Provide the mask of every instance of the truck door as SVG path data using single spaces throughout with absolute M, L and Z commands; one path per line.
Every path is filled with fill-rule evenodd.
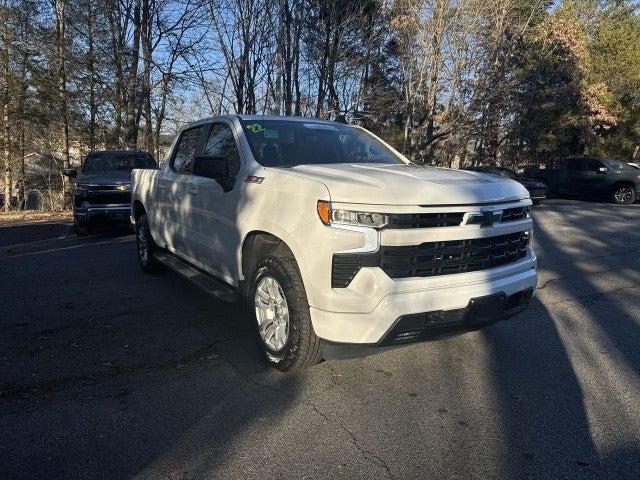
M 575 194 L 580 191 L 580 186 L 584 180 L 584 175 L 586 171 L 586 163 L 584 159 L 572 159 L 563 163 L 565 168 L 560 175 L 559 189 L 560 193 Z
M 243 183 L 237 178 L 240 170 L 240 154 L 236 137 L 233 130 L 233 124 L 221 121 L 212 124 L 206 133 L 201 155 L 205 156 L 222 157 L 226 158 L 230 176 L 226 179 L 215 179 L 192 175 L 187 189 L 192 205 L 189 245 L 189 250 L 194 252 L 198 265 L 216 274 L 230 283 L 234 282 L 236 267 L 236 247 L 241 242 L 236 220 L 239 208 L 243 208 L 239 201 L 239 191 Z
M 586 166 L 585 171 L 581 179 L 579 187 L 580 187 L 580 192 L 586 194 L 593 194 L 602 191 L 606 188 L 608 179 L 607 176 L 609 172 L 609 167 L 600 160 L 594 158 L 585 160 Z
M 188 256 L 186 240 L 188 238 L 187 225 L 188 219 L 191 214 L 191 204 L 187 189 L 193 160 L 201 144 L 205 126 L 198 126 L 183 131 L 180 135 L 167 166 L 163 171 L 158 181 L 157 201 L 160 230 L 167 246 L 183 256 Z

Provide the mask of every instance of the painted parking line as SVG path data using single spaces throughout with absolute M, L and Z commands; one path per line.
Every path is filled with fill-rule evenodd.
M 0 250 L 0 259 L 5 260 L 15 258 L 63 251 L 75 249 L 92 246 L 98 246 L 112 244 L 126 243 L 135 241 L 135 238 L 131 236 L 114 238 L 108 240 L 93 242 L 87 242 L 57 247 L 53 248 L 37 249 L 30 251 L 15 253 L 11 250 L 7 252 L 6 249 Z

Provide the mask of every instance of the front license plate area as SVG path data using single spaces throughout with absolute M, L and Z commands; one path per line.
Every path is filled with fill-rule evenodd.
M 502 318 L 506 301 L 506 294 L 502 293 L 474 298 L 470 300 L 464 316 L 464 323 L 468 325 L 478 325 L 493 322 Z

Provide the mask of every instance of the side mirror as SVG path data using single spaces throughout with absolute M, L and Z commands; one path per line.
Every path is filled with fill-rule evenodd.
M 597 173 L 602 174 L 607 174 L 609 170 L 607 167 L 600 167 L 597 169 Z
M 62 174 L 70 178 L 76 178 L 77 176 L 77 169 L 71 168 L 69 169 L 64 169 Z
M 192 171 L 194 175 L 215 179 L 224 179 L 229 177 L 229 167 L 225 157 L 217 156 L 195 156 Z

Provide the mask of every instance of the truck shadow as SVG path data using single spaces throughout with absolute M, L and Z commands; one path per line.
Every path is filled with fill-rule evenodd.
M 636 478 L 640 448 L 636 445 L 621 449 L 597 447 L 594 440 L 600 439 L 602 445 L 623 445 L 637 435 L 637 425 L 624 415 L 632 415 L 625 390 L 619 383 L 640 376 L 640 325 L 638 318 L 637 296 L 623 300 L 625 290 L 637 290 L 640 277 L 631 273 L 640 263 L 628 250 L 640 249 L 640 237 L 634 229 L 625 228 L 617 237 L 610 236 L 616 212 L 604 212 L 590 219 L 574 214 L 579 203 L 569 203 L 556 211 L 565 218 L 565 231 L 550 228 L 538 221 L 534 235 L 543 275 L 532 307 L 514 323 L 486 329 L 483 333 L 490 343 L 496 367 L 493 371 L 496 382 L 495 391 L 509 445 L 509 455 L 505 456 L 505 477 L 514 478 Z M 606 439 L 602 432 L 613 429 L 618 440 Z M 611 220 L 601 214 L 611 213 Z
M 137 266 L 132 241 L 92 245 L 84 248 L 8 259 L 0 264 L 1 276 L 12 279 L 0 315 L 0 429 L 3 433 L 0 450 L 3 478 L 124 478 L 143 476 L 193 476 L 222 469 L 248 426 L 258 424 L 275 429 L 297 395 L 298 378 L 268 371 L 254 343 L 243 309 L 213 300 L 170 271 L 156 276 L 144 275 Z
M 70 221 L 57 221 L 48 223 L 24 223 L 16 225 L 0 225 L 0 247 L 22 243 L 39 241 L 66 235 L 71 231 L 72 225 Z

